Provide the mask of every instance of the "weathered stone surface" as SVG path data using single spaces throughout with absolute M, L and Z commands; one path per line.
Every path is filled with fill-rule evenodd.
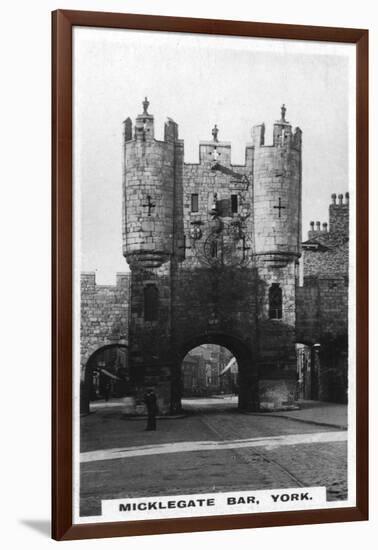
M 131 269 L 130 324 L 129 329 L 130 359 L 138 388 L 154 384 L 158 394 L 166 396 L 164 412 L 180 410 L 180 377 L 181 361 L 190 347 L 205 343 L 218 343 L 228 347 L 238 360 L 241 386 L 240 408 L 255 410 L 259 408 L 259 392 L 276 407 L 292 400 L 296 374 L 295 333 L 295 309 L 296 261 L 299 255 L 301 166 L 300 140 L 294 139 L 290 125 L 277 123 L 273 132 L 274 146 L 264 146 L 264 127 L 253 129 L 254 143 L 246 147 L 245 164 L 236 166 L 231 164 L 231 144 L 223 141 L 206 141 L 199 144 L 199 163 L 184 163 L 184 144 L 178 137 L 178 127 L 172 120 L 167 122 L 164 143 L 153 140 L 153 119 L 148 119 L 149 135 L 140 133 L 133 141 L 125 141 L 124 196 L 124 253 Z M 155 284 L 159 294 L 159 309 L 156 321 L 146 321 L 144 317 L 144 296 L 146 285 Z M 283 292 L 282 319 L 269 319 L 268 291 L 271 283 L 279 283 Z M 269 380 L 269 392 L 259 386 L 258 379 Z M 137 117 L 136 126 L 141 125 L 141 117 Z M 273 392 L 277 380 L 277 394 Z
M 348 384 L 348 343 L 349 269 L 349 198 L 347 193 L 345 204 L 340 196 L 338 205 L 336 201 L 336 195 L 332 196 L 333 202 L 329 208 L 329 232 L 325 223 L 320 231 L 320 223 L 316 223 L 317 231 L 312 222 L 308 240 L 302 244 L 303 252 L 303 285 L 297 289 L 296 310 L 297 341 L 309 345 L 320 344 L 319 351 L 318 393 L 317 398 L 327 401 L 346 401 Z
M 96 285 L 95 272 L 81 273 L 81 309 L 80 338 L 81 358 L 82 378 L 84 378 L 84 369 L 91 355 L 102 346 L 114 344 L 127 344 L 128 338 L 128 321 L 129 286 L 130 280 L 129 275 L 125 273 L 117 273 L 116 286 L 108 285 Z
M 318 355 L 326 366 L 319 374 L 319 397 L 329 395 L 326 372 L 330 364 L 328 344 L 337 340 L 340 350 L 347 335 L 348 283 L 348 204 L 331 203 L 329 228 L 313 225 L 308 240 L 303 245 L 304 285 L 299 287 L 298 260 L 301 253 L 301 132 L 282 119 L 273 126 L 273 145 L 265 145 L 265 126 L 255 126 L 252 132 L 253 143 L 246 146 L 245 165 L 231 165 L 231 144 L 220 141 L 200 142 L 199 163 L 184 163 L 184 142 L 178 138 L 178 125 L 171 120 L 166 123 L 164 141 L 154 140 L 154 116 L 144 113 L 136 118 L 134 139 L 130 139 L 131 123 L 126 126 L 124 138 L 123 202 L 123 253 L 131 269 L 130 277 L 112 287 L 96 287 L 93 275 L 82 274 L 82 357 L 83 365 L 94 347 L 117 341 L 128 342 L 130 366 L 138 402 L 146 387 L 153 386 L 158 396 L 160 411 L 166 413 L 180 411 L 182 359 L 191 348 L 204 343 L 214 343 L 227 347 L 237 358 L 240 380 L 239 408 L 250 410 L 282 408 L 295 400 L 297 373 L 296 342 L 323 345 Z M 270 319 L 269 288 L 278 284 L 282 292 L 282 316 Z M 152 286 L 157 289 L 158 301 L 156 315 L 148 308 L 146 288 Z

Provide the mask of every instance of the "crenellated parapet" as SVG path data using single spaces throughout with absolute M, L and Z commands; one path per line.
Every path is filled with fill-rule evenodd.
M 301 152 L 302 142 L 302 132 L 300 128 L 296 127 L 293 133 L 291 124 L 286 119 L 286 108 L 283 104 L 281 108 L 281 119 L 275 122 L 273 128 L 273 143 L 269 145 L 265 143 L 265 123 L 253 126 L 251 134 L 252 136 L 252 144 L 255 148 L 264 147 L 275 147 L 280 148 L 284 147 L 294 149 Z
M 199 147 L 199 163 L 190 164 L 184 163 L 184 144 L 178 137 L 178 125 L 169 118 L 164 128 L 164 141 L 157 141 L 154 136 L 154 117 L 148 112 L 149 102 L 145 99 L 142 113 L 136 117 L 134 132 L 130 117 L 124 123 L 124 254 L 131 268 L 155 269 L 167 262 L 175 255 L 182 260 L 187 249 L 189 257 L 194 249 L 187 244 L 194 230 L 185 226 L 194 222 L 206 224 L 212 219 L 211 204 L 215 201 L 223 206 L 217 212 L 225 212 L 233 208 L 246 220 L 245 229 L 254 239 L 254 252 L 260 259 L 273 267 L 282 267 L 300 255 L 301 211 L 301 155 L 302 133 L 298 127 L 293 132 L 291 124 L 286 119 L 286 108 L 282 105 L 280 118 L 273 126 L 273 145 L 265 145 L 265 124 L 252 128 L 252 144 L 246 146 L 245 165 L 232 165 L 231 160 L 231 143 L 218 140 L 219 128 L 215 125 L 212 131 L 213 137 L 212 141 L 201 141 Z M 198 210 L 193 212 L 192 201 L 198 204 Z

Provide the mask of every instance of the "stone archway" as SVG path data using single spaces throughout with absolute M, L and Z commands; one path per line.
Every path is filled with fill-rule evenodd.
M 258 376 L 257 364 L 254 358 L 252 349 L 244 342 L 239 338 L 229 334 L 219 333 L 206 333 L 197 336 L 183 343 L 179 349 L 177 361 L 172 369 L 171 384 L 171 413 L 175 414 L 182 411 L 181 402 L 182 395 L 181 370 L 181 365 L 184 358 L 189 351 L 204 344 L 215 344 L 223 347 L 229 350 L 235 358 L 238 364 L 239 372 L 239 382 L 238 409 L 241 411 L 255 411 L 259 410 L 259 399 Z
M 90 402 L 102 397 L 106 400 L 114 395 L 119 396 L 126 395 L 128 391 L 132 391 L 132 383 L 130 375 L 128 356 L 128 346 L 124 344 L 109 344 L 97 348 L 89 357 L 85 365 L 81 391 L 81 413 L 89 413 L 90 409 Z
M 145 112 L 137 116 L 134 133 L 129 120 L 124 134 L 123 209 L 123 253 L 131 269 L 127 339 L 130 345 L 130 360 L 142 389 L 152 385 L 159 394 L 163 414 L 180 409 L 179 380 L 180 344 L 198 333 L 201 342 L 218 340 L 237 356 L 243 380 L 239 406 L 243 410 L 257 410 L 260 402 L 262 409 L 273 410 L 287 406 L 294 398 L 296 379 L 296 360 L 295 347 L 297 262 L 300 255 L 301 227 L 301 132 L 298 128 L 293 132 L 282 111 L 280 120 L 275 122 L 273 130 L 273 144 L 265 145 L 265 125 L 253 127 L 252 144 L 246 145 L 244 165 L 233 165 L 230 144 L 216 139 L 199 143 L 199 162 L 185 163 L 184 141 L 179 138 L 178 125 L 170 118 L 165 125 L 163 141 L 154 139 L 154 116 Z

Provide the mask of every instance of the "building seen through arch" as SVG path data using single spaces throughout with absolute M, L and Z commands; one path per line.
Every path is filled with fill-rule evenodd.
M 182 364 L 182 397 L 204 397 L 208 396 L 238 394 L 238 365 L 236 360 L 232 353 L 225 347 L 213 344 L 204 344 L 189 351 L 184 358 Z
M 89 403 L 102 400 L 107 401 L 113 398 L 121 398 L 134 393 L 134 386 L 131 380 L 128 357 L 128 350 L 126 346 L 115 344 L 101 347 L 94 352 L 89 358 L 85 367 L 81 393 L 81 406 L 82 412 L 89 412 Z

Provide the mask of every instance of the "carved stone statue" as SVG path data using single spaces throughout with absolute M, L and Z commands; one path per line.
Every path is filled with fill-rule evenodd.
M 285 106 L 285 105 L 284 103 L 281 107 L 281 120 L 282 122 L 286 122 L 285 116 L 286 114 L 286 110 L 287 110 Z
M 218 139 L 218 134 L 219 130 L 216 124 L 215 124 L 214 128 L 212 130 L 213 141 L 216 142 L 220 141 Z
M 150 104 L 150 103 L 147 98 L 146 96 L 145 99 L 143 102 L 143 114 L 148 115 L 148 108 Z

